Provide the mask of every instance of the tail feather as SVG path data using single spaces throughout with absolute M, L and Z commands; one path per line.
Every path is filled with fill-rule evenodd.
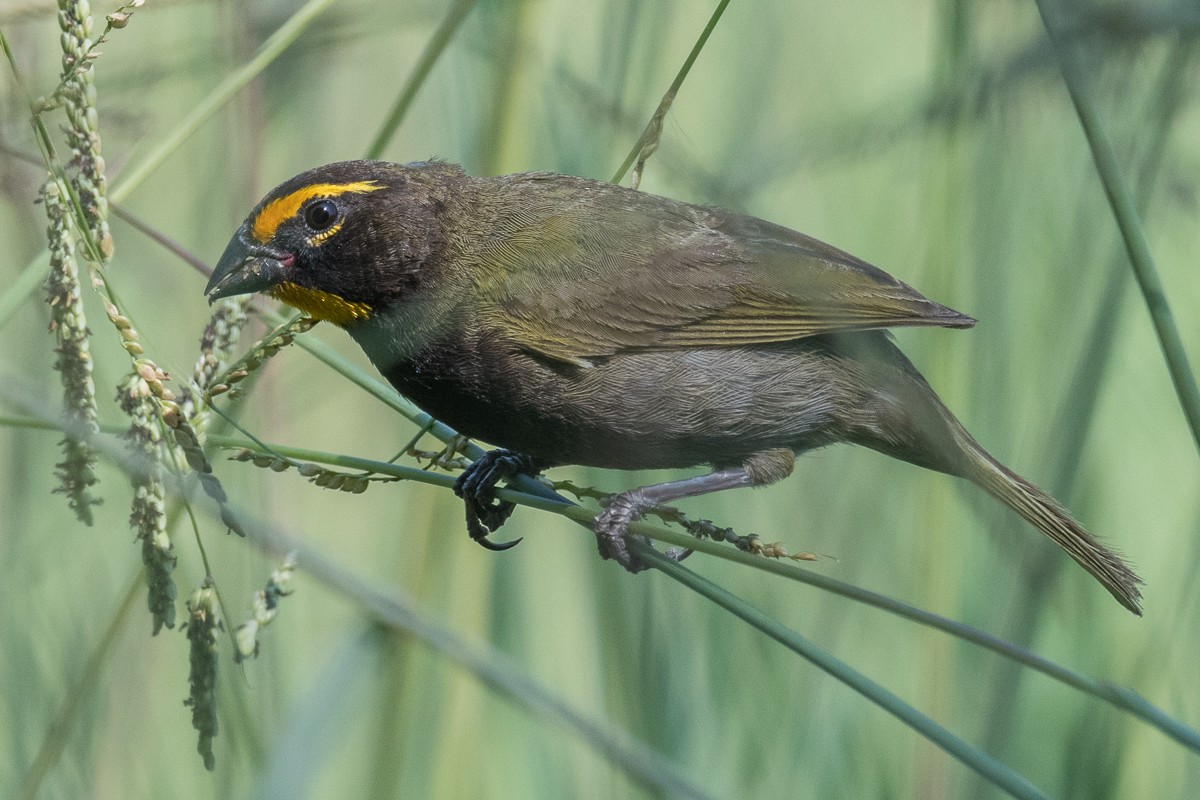
M 1110 592 L 1125 608 L 1140 616 L 1141 580 L 1121 557 L 1091 534 L 1053 498 L 997 461 L 960 428 L 967 440 L 960 443 L 974 457 L 964 475 L 997 499 L 1007 505 L 1048 536 Z
M 1129 610 L 1140 616 L 1141 580 L 1119 555 L 1093 536 L 1053 498 L 1001 464 L 981 447 L 944 405 L 917 370 L 888 338 L 864 335 L 836 339 L 838 346 L 852 355 L 856 368 L 863 371 L 863 383 L 872 400 L 861 405 L 871 411 L 867 425 L 859 419 L 848 420 L 849 440 L 924 467 L 966 478 L 1012 509 L 1054 541 Z

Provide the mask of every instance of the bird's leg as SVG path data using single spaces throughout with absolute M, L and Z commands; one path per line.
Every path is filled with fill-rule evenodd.
M 749 486 L 763 486 L 780 480 L 790 474 L 794 465 L 795 455 L 791 450 L 780 449 L 750 455 L 740 467 L 718 470 L 707 475 L 644 487 L 617 495 L 595 519 L 594 525 L 601 558 L 615 560 L 630 572 L 636 573 L 649 566 L 629 551 L 625 538 L 629 524 L 642 516 L 647 509 L 668 502 L 727 489 Z M 686 550 L 671 555 L 679 561 L 691 552 Z
M 526 455 L 503 449 L 490 450 L 469 466 L 460 474 L 453 487 L 454 493 L 465 501 L 468 532 L 471 538 L 487 549 L 501 552 L 518 544 L 522 539 L 496 544 L 486 537 L 505 523 L 515 507 L 514 503 L 496 500 L 494 492 L 495 487 L 500 481 L 519 474 L 536 475 L 541 469 L 539 462 Z

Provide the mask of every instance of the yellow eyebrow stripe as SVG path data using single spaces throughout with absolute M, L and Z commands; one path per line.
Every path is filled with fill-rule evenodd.
M 251 226 L 251 232 L 254 239 L 264 244 L 271 240 L 281 224 L 295 215 L 303 204 L 308 200 L 315 197 L 333 197 L 348 193 L 368 193 L 384 188 L 373 181 L 365 181 L 339 184 L 321 183 L 308 185 L 270 202 L 255 217 Z

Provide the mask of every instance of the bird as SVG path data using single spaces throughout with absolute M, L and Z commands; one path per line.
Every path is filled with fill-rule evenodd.
M 465 470 L 456 483 L 472 538 L 495 550 L 512 546 L 488 540 L 513 510 L 494 496 L 500 481 L 566 464 L 630 470 L 710 466 L 707 474 L 619 493 L 594 519 L 600 554 L 634 573 L 647 565 L 626 543 L 627 526 L 653 506 L 714 491 L 775 483 L 791 474 L 797 455 L 843 441 L 972 482 L 1046 534 L 1127 609 L 1140 616 L 1141 580 L 1117 553 L 1086 530 L 1058 501 L 999 462 L 972 437 L 896 345 L 888 330 L 905 326 L 971 328 L 976 320 L 930 299 L 882 270 L 831 245 L 764 219 L 675 200 L 605 182 L 544 171 L 475 178 L 455 164 L 435 160 L 405 164 L 359 160 L 332 163 L 301 173 L 267 193 L 225 247 L 205 291 L 210 300 L 257 291 L 347 331 L 393 388 L 463 435 L 495 446 Z

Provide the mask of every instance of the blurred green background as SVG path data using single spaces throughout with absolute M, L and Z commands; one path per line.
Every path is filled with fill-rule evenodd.
M 824 557 L 809 568 L 977 626 L 1084 674 L 1130 687 L 1183 724 L 1199 725 L 1200 462 L 1034 2 L 771 2 L 731 3 L 679 94 L 641 188 L 759 215 L 847 249 L 980 322 L 974 331 L 898 331 L 900 344 L 978 439 L 1009 466 L 1056 494 L 1095 532 L 1129 556 L 1146 582 L 1146 618 L 1135 619 L 1033 530 L 970 487 L 866 451 L 842 446 L 808 455 L 781 485 L 684 502 L 687 511 Z M 117 611 L 141 564 L 128 522 L 128 478 L 105 464 L 95 527 L 83 528 L 52 489 L 59 434 L 22 427 L 5 404 L 0 460 L 0 796 L 28 791 L 37 754 L 62 750 L 38 784 L 42 798 L 219 797 L 591 798 L 656 796 L 571 729 L 493 691 L 416 636 L 373 632 L 363 606 L 300 572 L 258 659 L 236 667 L 223 637 L 216 772 L 203 770 L 187 715 L 187 644 L 177 629 L 153 637 L 140 593 L 132 612 Z M 550 514 L 520 508 L 505 531 L 526 541 L 499 556 L 470 543 L 452 493 L 421 484 L 382 484 L 359 496 L 317 489 L 292 472 L 277 474 L 213 454 L 217 473 L 237 505 L 301 538 L 374 585 L 410 594 L 424 612 L 472 642 L 487 642 L 573 706 L 645 742 L 710 795 L 729 798 L 970 797 L 999 794 L 958 761 L 840 683 L 660 573 L 631 576 L 600 560 L 585 530 Z M 535 169 L 611 178 L 709 18 L 714 2 L 479 0 L 431 72 L 383 157 L 400 162 L 442 157 L 478 175 Z M 947 635 L 764 572 L 698 554 L 688 565 L 841 658 L 1057 797 L 1183 797 L 1200 785 L 1200 758 L 1159 731 L 1101 702 Z M 211 264 L 251 206 L 273 185 L 314 164 L 363 156 L 450 3 L 356 0 L 331 4 L 257 79 L 178 147 L 123 205 Z M 1090 86 L 1129 183 L 1142 197 L 1146 233 L 1190 355 L 1200 358 L 1200 207 L 1200 54 L 1193 58 L 1200 21 L 1190 3 L 1072 4 Z M 300 6 L 296 2 L 151 2 L 104 46 L 95 69 L 104 151 L 113 181 L 134 167 Z M 296 347 L 271 361 L 238 414 L 262 440 L 388 460 L 416 428 Z M 157 363 L 179 378 L 190 375 L 208 310 L 203 277 L 118 219 L 111 277 Z M 33 203 L 45 171 L 18 158 L 38 153 L 9 69 L 0 72 L 1 289 L 45 248 L 43 211 Z M 0 376 L 52 409 L 61 401 L 45 308 L 37 292 L 1 321 Z M 61 52 L 51 3 L 0 0 L 0 24 L 35 94 L 56 85 Z M 199 528 L 234 627 L 276 563 L 202 513 Z M 94 295 L 87 296 L 102 422 L 123 424 L 111 396 L 128 363 Z M 174 527 L 180 606 L 204 575 L 190 524 Z M 615 492 L 664 476 L 562 469 L 553 473 Z M 117 632 L 94 685 L 78 690 L 87 663 L 112 625 Z M 321 325 L 311 333 L 370 370 L 346 335 Z

